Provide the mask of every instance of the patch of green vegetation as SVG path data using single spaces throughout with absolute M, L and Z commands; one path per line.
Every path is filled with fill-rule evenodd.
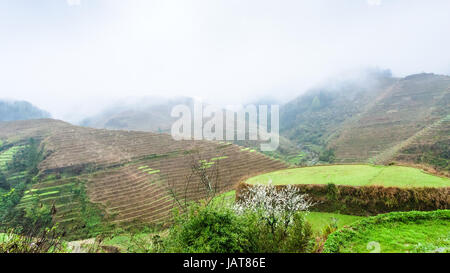
M 50 215 L 50 219 L 52 219 L 59 224 L 59 228 L 66 231 L 65 239 L 78 239 L 91 238 L 101 234 L 107 233 L 112 230 L 112 226 L 106 217 L 106 213 L 99 205 L 91 203 L 86 194 L 85 185 L 85 181 L 78 177 L 74 177 L 66 179 L 40 183 L 25 192 L 26 195 L 21 198 L 19 205 L 16 206 L 17 209 L 26 211 L 29 218 L 42 218 Z
M 23 148 L 23 146 L 14 146 L 5 151 L 0 154 L 0 170 L 5 171 L 6 171 L 7 167 L 7 164 L 11 162 L 13 159 L 15 154 Z
M 159 170 L 154 170 L 146 172 L 149 174 L 153 174 L 158 173 L 161 171 Z
M 33 179 L 38 172 L 37 166 L 43 157 L 42 151 L 39 147 L 39 143 L 33 139 L 29 139 L 25 145 L 19 146 L 14 146 L 2 153 L 3 157 L 2 159 L 5 164 L 0 172 L 0 229 L 6 230 L 12 227 L 21 226 L 32 226 L 41 215 L 35 214 L 39 209 L 32 211 L 26 211 L 22 208 L 17 208 L 23 196 L 25 191 L 34 180 Z
M 231 206 L 234 204 L 235 200 L 236 191 L 234 190 L 233 190 L 221 194 L 215 197 L 211 202 L 213 205 L 222 206 Z
M 25 191 L 25 194 L 34 193 L 40 194 L 43 193 L 53 190 L 58 189 L 63 189 L 69 187 L 75 186 L 75 183 L 68 183 L 60 185 L 59 185 L 42 188 L 43 189 L 36 188 Z M 41 183 L 40 185 L 42 185 Z
M 450 179 L 445 177 L 440 177 L 428 174 L 419 169 L 409 167 L 397 166 L 354 165 L 331 165 L 329 166 L 320 166 L 303 168 L 289 169 L 268 173 L 250 178 L 247 182 L 252 184 L 259 183 L 265 184 L 271 181 L 274 185 L 293 184 L 324 184 L 333 183 L 339 185 L 364 186 L 372 185 L 404 187 L 446 187 L 450 186 Z
M 302 152 L 302 153 L 295 155 L 286 156 L 286 158 L 285 160 L 289 163 L 295 165 L 300 165 L 304 160 L 306 156 L 306 154 Z
M 199 160 L 200 168 L 205 169 L 207 169 L 211 167 L 216 163 L 214 162 L 209 162 L 206 160 Z
M 220 157 L 216 157 L 211 159 L 211 161 L 215 161 L 225 159 L 229 157 L 227 156 L 222 156 Z
M 137 163 L 144 160 L 153 160 L 165 158 L 176 156 L 178 156 L 180 153 L 180 151 L 174 151 L 164 154 L 151 154 L 138 159 L 130 162 L 127 164 Z
M 138 167 L 138 170 L 144 169 L 150 167 L 146 165 Z
M 59 191 L 51 191 L 47 192 L 39 194 L 39 196 L 43 196 L 55 194 L 59 193 Z
M 103 245 L 112 246 L 119 248 L 120 252 L 138 253 L 149 252 L 150 249 L 153 253 L 155 250 L 154 246 L 155 242 L 155 238 L 160 238 L 166 236 L 167 231 L 161 231 L 159 232 L 155 230 L 150 230 L 146 226 L 138 231 L 132 232 L 124 232 L 113 235 L 105 239 L 102 243 Z
M 321 232 L 325 227 L 335 222 L 339 228 L 346 226 L 364 218 L 365 217 L 357 216 L 340 214 L 336 213 L 314 212 L 309 212 L 306 216 L 306 220 L 311 224 L 313 231 L 317 232 Z
M 217 145 L 217 150 L 226 148 L 227 147 L 231 145 L 233 145 L 233 143 L 228 143 L 224 142 L 224 144 L 219 143 L 218 147 Z
M 321 151 L 319 155 L 319 161 L 323 162 L 332 163 L 335 161 L 336 157 L 334 151 L 331 149 L 325 149 Z
M 341 229 L 331 234 L 325 244 L 324 251 L 327 252 L 361 253 L 374 252 L 391 253 L 412 252 L 450 252 L 450 210 L 439 210 L 441 211 L 423 212 L 412 211 L 410 212 L 395 212 L 366 218 L 355 223 L 349 227 Z

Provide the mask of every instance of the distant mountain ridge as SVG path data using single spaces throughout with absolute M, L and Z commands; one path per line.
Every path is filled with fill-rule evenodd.
M 287 103 L 280 106 L 280 146 L 275 156 L 280 156 L 294 164 L 313 165 L 322 162 L 351 163 L 369 163 L 386 164 L 394 161 L 429 165 L 444 170 L 449 170 L 449 139 L 447 121 L 438 122 L 450 114 L 450 76 L 427 73 L 416 74 L 401 78 L 393 77 L 389 70 L 369 70 L 356 77 L 344 80 L 333 81 L 314 88 Z M 85 120 L 81 125 L 96 128 L 131 130 L 157 132 L 169 132 L 175 118 L 170 117 L 171 108 L 177 104 L 186 104 L 192 106 L 194 99 L 182 98 L 169 101 L 150 103 L 144 101 L 138 104 L 112 108 L 99 115 Z M 256 147 L 259 145 L 240 141 L 240 145 Z M 274 101 L 266 98 L 265 102 Z M 424 130 L 433 125 L 432 129 Z
M 171 117 L 171 111 L 174 106 L 180 104 L 192 106 L 194 101 L 192 98 L 183 97 L 170 100 L 164 100 L 149 98 L 142 98 L 141 100 L 122 104 L 114 105 L 106 109 L 99 114 L 85 119 L 80 124 L 81 126 L 118 130 L 128 130 L 152 132 L 162 133 L 163 132 L 167 133 L 170 132 L 171 127 L 176 118 Z
M 20 120 L 37 119 L 48 118 L 52 116 L 47 112 L 38 108 L 30 103 L 26 101 L 16 101 L 0 100 L 0 121 L 11 121 Z

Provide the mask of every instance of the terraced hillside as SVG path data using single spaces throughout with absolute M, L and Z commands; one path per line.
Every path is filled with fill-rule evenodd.
M 9 122 L 0 122 L 0 140 L 2 143 L 0 147 L 8 147 L 13 144 L 16 144 L 30 138 L 33 138 L 37 140 L 42 140 L 56 132 L 60 132 L 73 130 L 70 124 L 62 121 L 50 119 L 38 119 L 34 120 L 28 120 Z
M 431 74 L 418 74 L 401 79 L 379 96 L 374 101 L 365 111 L 346 122 L 327 145 L 334 149 L 338 162 L 363 162 L 370 159 L 375 162 L 383 163 L 394 157 L 396 153 L 407 146 L 416 139 L 420 138 L 422 130 L 425 137 L 434 130 L 426 129 L 448 116 L 450 109 L 450 77 Z M 434 137 L 428 137 L 429 141 L 434 143 Z
M 352 163 L 365 162 L 385 164 L 395 160 L 409 163 L 423 163 L 445 170 L 445 154 L 436 155 L 436 150 L 448 152 L 448 132 L 442 120 L 450 113 L 450 76 L 423 73 L 400 78 L 393 77 L 387 72 L 376 72 L 366 74 L 365 79 L 343 81 L 313 89 L 284 105 L 280 109 L 280 123 L 281 135 L 293 142 L 302 150 L 304 165 L 313 165 L 319 162 Z M 425 149 L 428 155 L 425 160 L 418 157 Z
M 21 170 L 10 172 L 8 171 L 8 167 L 7 165 L 11 163 L 15 154 L 22 150 L 26 146 L 14 146 L 2 152 L 0 152 L 0 174 L 5 175 L 5 173 L 8 173 L 8 176 L 6 178 L 6 183 L 11 184 L 9 185 L 14 185 L 18 183 L 26 176 L 27 172 L 26 170 Z
M 412 162 L 414 163 L 430 165 L 449 174 L 450 170 L 449 161 L 450 163 L 450 115 L 449 115 L 423 130 L 412 138 L 408 139 L 407 143 L 395 154 L 394 160 L 402 162 Z
M 204 189 L 200 183 L 200 178 L 192 176 L 192 161 L 195 155 L 207 168 L 214 166 L 218 173 L 219 180 L 217 184 L 219 191 L 230 190 L 234 185 L 247 177 L 284 168 L 285 164 L 249 149 L 244 149 L 239 146 L 221 142 L 199 141 L 174 141 L 170 135 L 128 131 L 111 131 L 79 127 L 53 120 L 36 120 L 1 124 L 0 137 L 5 144 L 11 146 L 18 145 L 27 138 L 38 138 L 44 151 L 44 159 L 39 165 L 39 174 L 34 183 L 25 193 L 20 205 L 23 209 L 40 203 L 52 208 L 56 218 L 61 224 L 79 229 L 86 228 L 106 219 L 109 223 L 120 223 L 127 224 L 141 221 L 155 223 L 162 223 L 170 217 L 170 210 L 175 204 L 171 192 L 189 200 L 195 200 L 204 197 Z M 185 184 L 189 180 L 188 188 Z

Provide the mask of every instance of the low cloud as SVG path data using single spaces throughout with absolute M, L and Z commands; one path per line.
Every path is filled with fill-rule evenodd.
M 367 0 L 367 4 L 370 6 L 377 6 L 381 5 L 382 1 L 380 0 Z
M 81 0 L 66 0 L 67 4 L 70 6 L 77 6 L 81 4 Z

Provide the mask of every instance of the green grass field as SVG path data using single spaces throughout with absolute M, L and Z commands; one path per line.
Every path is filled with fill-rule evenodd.
M 448 178 L 435 176 L 427 173 L 419 169 L 409 167 L 397 166 L 354 165 L 333 165 L 329 166 L 323 166 L 289 169 L 268 173 L 250 178 L 246 182 L 254 184 L 258 183 L 265 184 L 271 181 L 274 185 L 291 184 L 325 184 L 332 183 L 341 185 L 362 186 L 374 185 L 404 187 L 446 187 L 450 186 L 450 179 Z
M 309 212 L 306 217 L 307 221 L 311 224 L 313 231 L 319 233 L 323 230 L 323 228 L 332 223 L 336 221 L 338 228 L 349 225 L 355 222 L 364 218 L 365 217 L 359 216 L 347 215 L 335 213 L 317 212 Z
M 450 252 L 450 210 L 444 211 L 422 212 L 396 212 L 367 218 L 352 225 L 348 228 L 342 229 L 332 234 L 328 239 L 326 246 L 331 252 L 352 253 L 383 252 L 381 253 L 428 252 Z

